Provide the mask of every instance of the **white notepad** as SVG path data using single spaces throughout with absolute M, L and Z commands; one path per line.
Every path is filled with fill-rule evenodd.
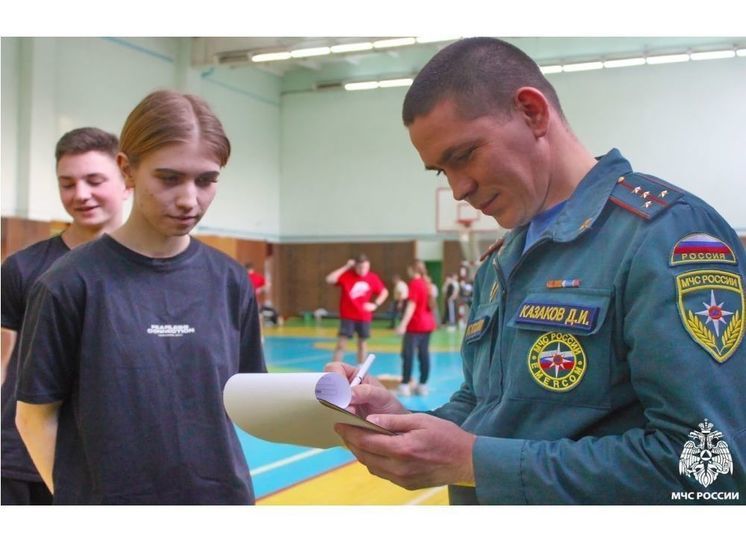
M 304 372 L 296 373 L 252 374 L 242 373 L 231 376 L 224 389 L 224 405 L 229 416 L 236 425 L 251 435 L 268 441 L 320 448 L 328 448 L 342 445 L 342 440 L 334 430 L 335 423 L 344 423 L 366 428 L 384 434 L 395 434 L 347 411 L 351 398 L 351 389 L 346 379 L 337 373 Z

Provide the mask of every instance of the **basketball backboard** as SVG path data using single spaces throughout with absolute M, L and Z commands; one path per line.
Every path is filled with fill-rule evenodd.
M 492 217 L 483 214 L 464 201 L 456 201 L 453 197 L 451 189 L 447 187 L 436 188 L 436 228 L 439 233 L 463 233 L 467 223 L 470 231 L 475 233 L 488 232 L 494 233 L 500 231 L 500 227 Z

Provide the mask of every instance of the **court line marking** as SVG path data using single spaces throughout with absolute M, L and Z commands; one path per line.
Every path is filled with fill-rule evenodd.
M 254 469 L 250 469 L 251 476 L 254 477 L 283 466 L 284 466 L 316 455 L 331 449 L 313 449 L 306 452 L 300 453 L 278 461 Z
M 426 500 L 432 497 L 445 488 L 443 487 L 435 487 L 419 495 L 415 498 L 408 502 L 404 505 L 417 505 Z

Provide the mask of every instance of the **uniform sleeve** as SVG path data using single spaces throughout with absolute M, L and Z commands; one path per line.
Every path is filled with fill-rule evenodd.
M 242 305 L 239 363 L 239 371 L 243 373 L 267 372 L 262 345 L 258 306 L 254 288 L 247 278 L 246 283 L 246 288 L 240 291 L 245 295 Z
M 730 334 L 739 346 L 724 362 L 716 359 L 698 344 L 687 329 L 679 311 L 682 295 L 677 292 L 677 276 L 708 269 L 742 284 L 744 275 L 744 252 L 737 236 L 717 214 L 704 208 L 678 204 L 647 226 L 639 238 L 629 240 L 640 244 L 615 296 L 632 387 L 644 411 L 645 427 L 631 429 L 620 435 L 546 441 L 478 437 L 473 453 L 477 497 L 480 503 L 577 503 L 672 503 L 679 492 L 713 491 L 734 493 L 745 487 L 746 408 L 742 399 L 746 393 L 746 354 L 734 325 Z M 708 487 L 680 472 L 680 461 L 688 435 L 706 419 L 722 434 L 732 458 L 732 473 L 723 473 Z M 737 264 L 690 263 L 684 266 L 671 265 L 672 250 L 679 240 L 693 233 L 704 233 L 725 241 L 734 251 Z M 743 314 L 743 287 L 735 296 L 704 289 L 692 304 L 700 304 L 695 310 L 704 310 L 711 299 L 729 301 L 722 309 Z M 733 313 L 728 322 L 732 326 L 738 317 Z M 721 322 L 720 335 L 727 325 Z
M 15 258 L 10 255 L 3 264 L 0 272 L 1 292 L 0 296 L 1 316 L 1 327 L 16 331 L 20 330 L 24 314 L 23 289 L 22 277 Z
M 67 398 L 75 381 L 74 376 L 79 358 L 82 307 L 74 303 L 75 299 L 65 288 L 55 292 L 39 279 L 31 289 L 25 316 L 19 339 L 19 374 L 17 392 L 17 399 L 24 402 L 39 404 L 61 401 Z
M 467 344 L 462 343 L 461 352 L 463 367 L 464 381 L 457 391 L 453 394 L 447 403 L 429 413 L 443 419 L 449 420 L 459 425 L 463 423 L 475 407 L 476 403 L 476 398 L 473 387 L 473 351 L 467 348 Z M 473 301 L 479 301 L 480 291 L 479 287 L 481 283 L 480 278 L 480 272 L 475 282 Z M 475 304 L 471 307 L 468 319 L 468 323 L 472 323 L 477 305 Z

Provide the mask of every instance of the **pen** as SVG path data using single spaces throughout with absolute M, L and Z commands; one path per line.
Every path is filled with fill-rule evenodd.
M 351 388 L 352 387 L 356 386 L 362 382 L 366 375 L 372 363 L 375 358 L 375 354 L 369 354 L 363 363 L 356 372 L 354 377 L 350 383 Z

